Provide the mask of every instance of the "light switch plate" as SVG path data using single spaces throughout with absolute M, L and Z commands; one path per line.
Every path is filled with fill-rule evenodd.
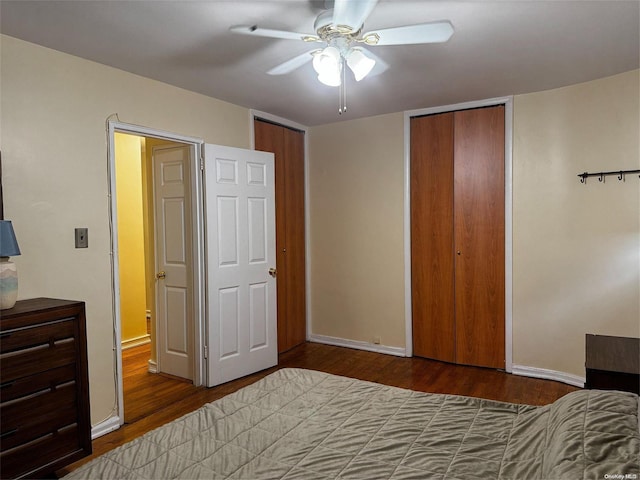
M 88 228 L 75 228 L 75 248 L 88 248 Z

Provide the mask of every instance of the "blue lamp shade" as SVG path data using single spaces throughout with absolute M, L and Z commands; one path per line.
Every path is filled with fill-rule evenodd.
M 13 228 L 11 221 L 5 220 L 0 220 L 0 257 L 8 257 L 20 255 L 20 251 Z
M 12 308 L 16 303 L 18 291 L 18 278 L 16 266 L 8 257 L 20 255 L 20 251 L 17 242 L 11 221 L 4 220 L 0 220 L 0 310 Z

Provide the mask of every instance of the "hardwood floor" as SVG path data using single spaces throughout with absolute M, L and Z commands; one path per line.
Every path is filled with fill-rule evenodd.
M 281 368 L 306 368 L 419 391 L 480 397 L 502 401 L 535 405 L 547 404 L 579 388 L 557 382 L 518 376 L 491 369 L 461 366 L 414 357 L 408 358 L 312 343 L 305 343 L 279 356 L 279 366 L 212 388 L 196 387 L 182 381 L 160 375 L 144 374 L 142 366 L 129 368 L 127 362 L 133 363 L 142 357 L 133 353 L 123 358 L 125 370 L 130 372 L 125 379 L 125 418 L 129 419 L 123 427 L 93 441 L 93 455 L 77 462 L 57 472 L 59 477 L 73 470 L 93 457 L 100 455 L 159 426 L 237 390 Z
M 191 381 L 162 374 L 153 374 L 148 372 L 148 361 L 150 357 L 150 344 L 128 349 L 123 351 L 123 381 L 125 424 L 131 424 L 160 410 L 180 399 L 192 394 L 198 390 Z

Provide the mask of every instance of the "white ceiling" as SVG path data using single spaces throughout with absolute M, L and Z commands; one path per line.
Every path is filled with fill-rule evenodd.
M 310 63 L 286 76 L 268 76 L 265 71 L 298 54 L 316 48 L 301 41 L 249 37 L 230 33 L 228 27 L 239 24 L 312 33 L 314 19 L 324 8 L 324 0 L 216 1 L 126 1 L 122 0 L 46 1 L 0 0 L 0 32 L 18 38 L 250 108 L 265 111 L 309 126 L 373 115 L 549 89 L 603 77 L 638 68 L 640 53 L 640 1 L 487 1 L 381 0 L 365 23 L 364 31 L 449 19 L 456 31 L 446 44 L 371 47 L 392 67 L 383 74 L 347 83 L 348 113 L 338 116 L 338 89 L 319 84 Z

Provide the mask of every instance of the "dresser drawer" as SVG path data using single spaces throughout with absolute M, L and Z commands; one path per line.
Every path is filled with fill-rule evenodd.
M 4 381 L 4 374 L 0 386 L 0 403 L 4 403 L 17 398 L 27 396 L 44 390 L 48 390 L 53 386 L 57 386 L 66 383 L 75 379 L 76 375 L 76 364 L 70 364 L 65 366 L 49 370 L 38 375 L 33 375 L 10 381 Z
M 56 465 L 71 463 L 77 459 L 86 456 L 88 452 L 84 451 L 79 440 L 80 436 L 77 425 L 72 425 L 55 434 L 51 434 L 38 438 L 27 444 L 10 449 L 0 451 L 0 475 L 1 479 L 16 478 L 41 478 L 41 472 L 52 472 Z
M 46 371 L 50 369 L 74 363 L 76 356 L 76 342 L 74 338 L 69 338 L 27 349 L 6 353 L 0 355 L 0 362 L 2 366 L 2 383 L 10 382 L 14 380 Z
M 31 439 L 40 437 L 77 422 L 75 382 L 71 381 L 54 390 L 42 391 L 32 395 L 3 403 L 0 414 L 0 450 L 5 450 L 30 441 Z
M 74 318 L 68 318 L 60 320 L 29 327 L 0 332 L 0 353 L 4 354 L 13 351 L 26 349 L 40 345 L 47 344 L 62 340 L 68 338 L 73 338 L 74 334 Z

